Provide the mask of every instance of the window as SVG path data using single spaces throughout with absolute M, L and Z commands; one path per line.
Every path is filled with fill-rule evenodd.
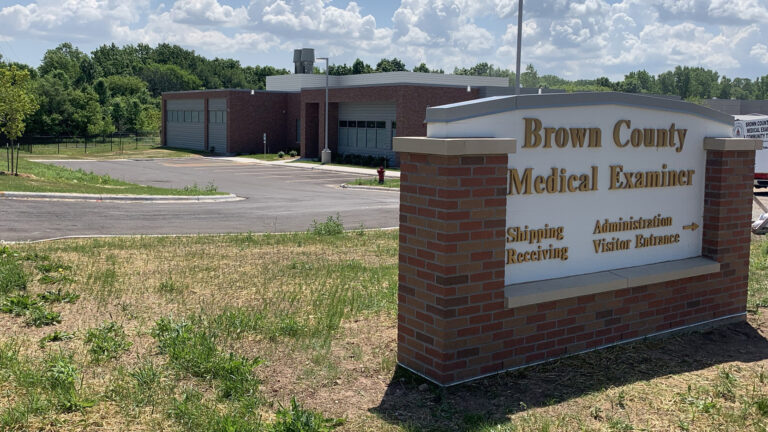
M 198 123 L 199 121 L 199 112 L 197 111 L 192 111 L 191 114 L 191 121 L 195 123 Z
M 192 112 L 190 111 L 184 111 L 184 122 L 191 122 L 192 114 L 191 116 Z

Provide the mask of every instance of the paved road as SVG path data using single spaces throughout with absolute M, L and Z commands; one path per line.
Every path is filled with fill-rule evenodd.
M 181 234 L 247 232 L 281 232 L 306 230 L 314 220 L 324 220 L 330 215 L 340 214 L 345 226 L 375 228 L 397 226 L 399 195 L 394 192 L 338 188 L 340 184 L 361 176 L 352 174 L 241 162 L 211 158 L 194 158 L 145 161 L 68 161 L 55 163 L 141 184 L 166 187 L 180 187 L 195 184 L 202 188 L 212 182 L 220 191 L 230 192 L 247 199 L 241 201 L 217 203 L 135 203 L 28 200 L 0 200 L 0 240 L 11 241 L 35 240 L 68 236 L 138 234 Z

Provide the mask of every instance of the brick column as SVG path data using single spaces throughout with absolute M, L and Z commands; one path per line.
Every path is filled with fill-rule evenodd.
M 491 353 L 499 348 L 492 343 L 492 333 L 501 329 L 501 322 L 493 322 L 493 313 L 504 309 L 504 251 L 508 153 L 515 152 L 515 139 L 448 140 L 397 138 L 395 150 L 400 152 L 401 174 L 400 263 L 398 327 L 398 363 L 442 385 L 499 370 L 502 364 L 493 364 Z
M 718 315 L 723 316 L 745 312 L 747 295 L 750 247 L 750 232 L 749 228 L 752 212 L 753 186 L 755 157 L 754 148 L 761 148 L 761 142 L 754 140 L 732 139 L 709 139 L 704 142 L 707 150 L 705 196 L 702 255 L 717 260 L 721 264 L 720 283 L 709 292 L 718 296 L 712 307 Z

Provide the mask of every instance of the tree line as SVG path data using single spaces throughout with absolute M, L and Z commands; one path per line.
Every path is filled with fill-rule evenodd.
M 38 68 L 14 62 L 3 62 L 0 55 L 0 69 L 14 69 L 27 72 L 30 81 L 25 85 L 38 107 L 26 120 L 26 133 L 32 135 L 72 135 L 83 136 L 106 135 L 116 132 L 158 131 L 160 127 L 161 93 L 166 92 L 205 89 L 238 88 L 265 89 L 266 76 L 290 73 L 286 70 L 267 66 L 242 66 L 238 60 L 216 58 L 211 60 L 177 45 L 160 44 L 153 48 L 145 44 L 118 46 L 114 44 L 101 46 L 88 54 L 69 43 L 63 43 L 55 48 L 46 51 Z
M 89 54 L 68 43 L 64 43 L 46 52 L 38 68 L 18 63 L 0 61 L 0 70 L 14 69 L 16 87 L 21 80 L 31 96 L 33 112 L 24 118 L 26 133 L 34 135 L 105 135 L 116 132 L 158 131 L 160 126 L 160 96 L 163 92 L 223 88 L 265 89 L 267 76 L 289 74 L 288 70 L 271 66 L 242 66 L 238 60 L 220 58 L 208 59 L 180 46 L 162 43 L 154 47 L 144 44 L 118 46 L 114 44 L 100 46 Z M 723 99 L 766 99 L 768 95 L 768 75 L 754 78 L 730 78 L 707 68 L 680 66 L 655 76 L 642 69 L 626 74 L 622 80 L 612 81 L 604 76 L 593 79 L 569 80 L 550 74 L 540 75 L 530 63 L 521 75 L 522 87 L 561 89 L 567 91 L 615 91 L 672 95 L 694 102 L 715 97 Z M 331 64 L 327 73 L 334 75 L 348 75 L 409 70 L 404 62 L 396 57 L 382 59 L 374 66 L 358 58 L 350 66 Z M 514 85 L 515 72 L 482 62 L 470 67 L 455 67 L 452 73 L 462 75 L 505 77 Z M 441 69 L 432 69 L 422 62 L 410 71 L 424 73 L 446 73 Z M 27 74 L 27 79 L 18 78 L 21 71 Z M 314 73 L 326 73 L 316 68 Z M 4 121 L 0 112 L 0 123 Z

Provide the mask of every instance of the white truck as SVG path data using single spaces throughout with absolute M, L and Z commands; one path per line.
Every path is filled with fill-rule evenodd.
M 742 138 L 759 139 L 763 140 L 763 149 L 756 152 L 755 163 L 754 186 L 759 188 L 768 187 L 768 115 L 762 114 L 749 114 L 747 115 L 738 115 L 734 116 L 734 120 L 733 136 L 737 138 Z

